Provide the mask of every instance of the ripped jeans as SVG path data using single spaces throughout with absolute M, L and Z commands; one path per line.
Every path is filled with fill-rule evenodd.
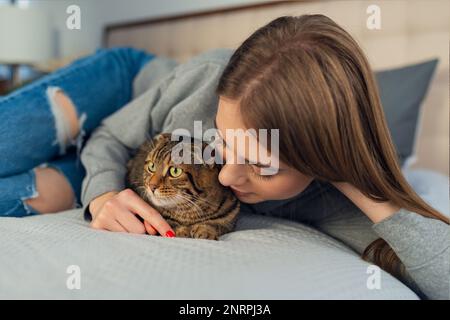
M 24 201 L 38 196 L 35 169 L 39 167 L 53 167 L 66 177 L 71 186 L 76 198 L 73 204 L 73 208 L 81 206 L 80 201 L 81 185 L 85 171 L 79 159 L 81 150 L 87 138 L 103 119 L 123 106 L 131 100 L 133 92 L 133 80 L 145 64 L 156 56 L 152 54 L 130 48 L 116 48 L 112 49 L 98 49 L 94 54 L 77 60 L 65 67 L 7 95 L 0 98 L 0 216 L 21 217 L 39 213 Z M 53 99 L 55 93 L 59 89 L 73 102 L 78 118 L 79 132 L 75 138 L 68 139 L 69 125 L 60 108 Z

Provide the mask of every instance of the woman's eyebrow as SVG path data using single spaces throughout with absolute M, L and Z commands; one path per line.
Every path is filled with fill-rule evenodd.
M 227 144 L 225 140 L 222 136 L 219 129 L 217 127 L 217 123 L 215 117 L 214 119 L 214 128 L 217 130 L 218 134 L 226 147 L 227 145 Z M 272 167 L 270 165 L 264 164 L 258 162 L 254 164 L 251 164 L 261 168 L 268 168 Z M 250 164 L 250 161 L 244 157 L 245 162 L 249 164 Z

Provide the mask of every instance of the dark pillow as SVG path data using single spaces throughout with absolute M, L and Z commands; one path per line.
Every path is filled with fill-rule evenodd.
M 438 63 L 438 59 L 434 59 L 425 62 L 394 69 L 384 70 L 375 72 L 376 79 L 379 87 L 380 95 L 388 125 L 398 154 L 401 166 L 404 166 L 406 160 L 413 155 L 416 135 L 416 131 L 421 105 L 427 91 L 434 72 Z

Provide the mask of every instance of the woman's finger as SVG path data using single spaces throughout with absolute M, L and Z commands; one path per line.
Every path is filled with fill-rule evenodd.
M 124 227 L 126 231 L 130 233 L 141 234 L 145 234 L 146 232 L 146 228 L 145 228 L 143 223 L 132 213 L 128 211 L 122 210 L 121 210 L 117 212 L 116 217 L 117 221 Z
M 162 217 L 160 213 L 153 208 L 136 194 L 135 192 L 130 189 L 128 189 L 126 193 L 124 192 L 120 193 L 127 197 L 127 204 L 132 212 L 141 216 L 144 220 L 148 221 L 153 228 L 160 234 L 166 236 L 166 232 L 171 231 L 174 235 L 174 232 L 166 220 Z
M 104 228 L 106 230 L 114 232 L 127 232 L 127 230 L 117 221 L 112 219 L 108 221 L 107 222 Z
M 158 232 L 146 221 L 144 219 L 144 226 L 148 234 L 153 235 L 157 235 Z

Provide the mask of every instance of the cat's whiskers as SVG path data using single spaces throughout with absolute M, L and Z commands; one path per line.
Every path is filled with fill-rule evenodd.
M 188 207 L 189 208 L 193 210 L 197 217 L 197 218 L 201 218 L 202 216 L 203 210 L 196 204 L 185 196 L 184 196 L 180 194 L 178 196 L 185 202 Z
M 218 203 L 214 203 L 207 200 L 208 199 L 200 198 L 200 197 L 196 195 L 192 195 L 191 197 L 196 201 L 206 205 L 210 207 L 212 207 L 214 208 L 218 206 Z
M 180 191 L 177 195 L 177 197 L 181 198 L 183 201 L 187 202 L 188 206 L 189 204 L 191 205 L 190 208 L 194 209 L 196 214 L 198 218 L 202 218 L 202 215 L 203 211 L 199 205 L 198 205 L 190 199 L 187 197 L 189 196 L 188 194 L 183 192 L 184 191 Z
M 203 172 L 201 168 L 186 166 L 181 167 L 188 176 L 180 176 L 179 180 L 173 180 L 166 174 L 161 172 L 167 172 L 170 176 L 170 171 L 163 171 L 164 167 L 173 165 L 170 158 L 172 149 L 178 142 L 171 142 L 171 136 L 168 132 L 157 137 L 151 138 L 139 147 L 133 158 L 127 164 L 127 184 L 144 200 L 162 214 L 164 218 L 169 218 L 182 225 L 190 225 L 211 220 L 220 216 L 220 220 L 216 222 L 215 230 L 218 235 L 229 232 L 233 229 L 238 211 L 233 193 L 217 183 L 216 171 Z M 199 184 L 204 192 L 197 194 L 194 190 L 190 191 L 184 187 L 190 182 L 194 188 Z M 149 188 L 154 179 L 158 189 Z M 156 171 L 151 170 L 149 166 L 150 161 L 155 165 Z M 161 178 L 155 179 L 153 172 L 161 173 Z M 198 236 L 190 234 L 193 238 Z
M 164 197 L 154 195 L 151 198 L 154 203 L 159 206 L 165 208 L 171 208 L 175 207 L 179 205 L 180 201 L 177 201 L 177 199 L 176 195 L 171 197 L 163 196 Z

